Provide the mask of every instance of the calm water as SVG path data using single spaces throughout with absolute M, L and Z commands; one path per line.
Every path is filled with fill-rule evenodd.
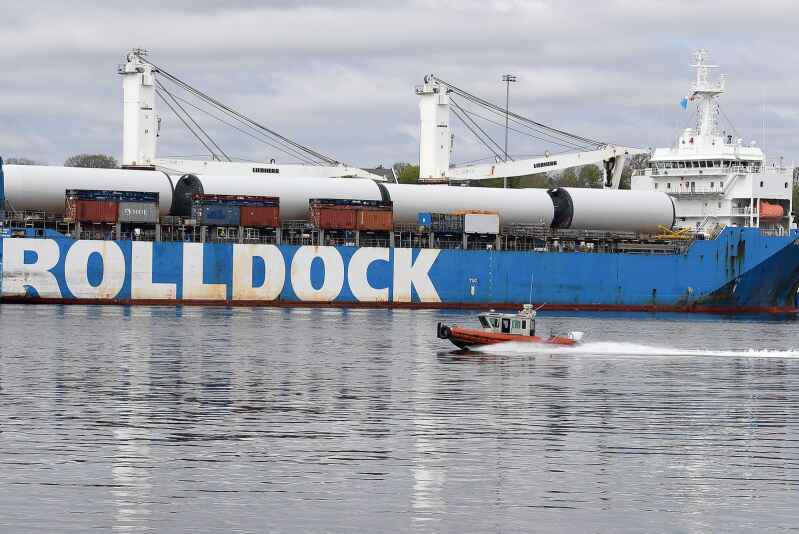
M 799 529 L 799 322 L 787 320 L 674 315 L 543 315 L 538 326 L 584 330 L 588 341 L 580 350 L 533 351 L 517 345 L 465 357 L 434 336 L 436 320 L 465 321 L 468 317 L 452 312 L 23 306 L 2 305 L 0 309 L 0 523 L 1 533 L 113 531 L 196 532 L 642 532 L 767 532 Z

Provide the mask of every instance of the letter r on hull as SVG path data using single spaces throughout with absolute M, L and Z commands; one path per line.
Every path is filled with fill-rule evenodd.
M 28 287 L 35 290 L 40 298 L 63 298 L 55 275 L 49 271 L 55 267 L 59 260 L 60 253 L 58 244 L 54 240 L 46 239 L 8 238 L 2 240 L 2 270 L 3 274 L 2 283 L 2 296 L 26 296 Z M 29 252 L 35 254 L 35 260 L 31 263 L 25 263 L 25 252 Z

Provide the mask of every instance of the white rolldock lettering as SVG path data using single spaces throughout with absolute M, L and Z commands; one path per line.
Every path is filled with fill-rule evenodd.
M 235 244 L 233 248 L 233 292 L 232 296 L 233 300 L 269 301 L 277 299 L 283 290 L 285 277 L 285 262 L 282 254 L 277 246 L 273 245 L 243 244 Z M 254 288 L 253 273 L 254 258 L 259 258 L 265 263 L 265 271 L 264 282 Z
M 344 281 L 344 265 L 342 255 L 333 247 L 303 246 L 298 249 L 293 258 L 291 266 L 291 281 L 294 292 L 298 299 L 302 301 L 329 302 L 335 300 L 340 294 Z M 314 288 L 311 281 L 311 266 L 315 258 L 320 258 L 324 266 L 324 275 L 322 285 L 318 290 Z
M 402 248 L 396 248 L 394 252 L 393 302 L 412 302 L 412 289 L 415 288 L 420 301 L 433 303 L 442 302 L 429 276 L 429 272 L 441 250 L 424 249 L 419 251 L 415 263 L 412 259 L 412 249 Z
M 84 299 L 114 299 L 122 288 L 125 280 L 125 260 L 123 252 L 117 243 L 110 241 L 83 240 L 74 242 L 67 251 L 64 265 L 65 279 L 68 288 L 75 298 Z M 94 254 L 99 255 L 102 261 L 102 276 L 98 285 L 92 285 L 89 279 L 89 259 Z
M 389 288 L 374 288 L 369 283 L 367 274 L 370 265 L 376 261 L 389 261 L 389 249 L 383 248 L 372 248 L 364 247 L 358 249 L 352 256 L 349 262 L 348 269 L 348 281 L 350 289 L 355 299 L 361 302 L 387 302 L 389 299 Z
M 173 300 L 177 298 L 177 285 L 173 283 L 153 283 L 153 243 L 149 242 L 132 242 L 132 258 L 131 262 L 132 266 L 131 277 L 131 299 Z
M 3 273 L 2 284 L 2 295 L 7 296 L 25 296 L 27 287 L 34 289 L 40 298 L 63 298 L 56 277 L 49 270 L 55 267 L 58 262 L 60 254 L 58 244 L 53 240 L 45 239 L 7 238 L 2 240 L 3 256 L 2 269 Z M 30 251 L 36 255 L 35 263 L 25 264 L 25 251 Z
M 225 300 L 227 295 L 227 285 L 223 283 L 221 284 L 208 284 L 204 283 L 204 271 L 203 267 L 204 247 L 203 243 L 183 243 L 183 260 L 182 277 L 183 281 L 182 294 L 182 299 L 187 300 Z

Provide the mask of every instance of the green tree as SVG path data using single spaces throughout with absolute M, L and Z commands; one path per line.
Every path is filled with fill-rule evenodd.
M 14 165 L 40 165 L 37 162 L 28 158 L 20 157 L 13 157 L 3 161 L 5 164 Z
M 111 156 L 100 154 L 80 154 L 69 157 L 64 163 L 64 166 L 69 167 L 100 168 L 117 168 L 118 164 L 117 160 Z
M 578 175 L 574 168 L 567 168 L 559 174 L 559 175 L 556 179 L 557 186 L 564 187 L 581 187 Z
M 579 184 L 579 187 L 588 188 L 602 188 L 604 178 L 603 173 L 597 165 L 587 165 L 580 168 L 577 176 L 577 180 Z
M 393 166 L 397 172 L 397 174 L 399 183 L 408 184 L 416 184 L 419 180 L 419 166 L 406 163 L 398 163 Z
M 619 189 L 631 189 L 631 178 L 635 171 L 642 170 L 648 166 L 650 158 L 650 154 L 637 154 L 626 159 L 621 178 Z

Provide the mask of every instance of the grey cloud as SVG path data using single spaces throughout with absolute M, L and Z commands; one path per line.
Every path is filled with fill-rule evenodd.
M 0 155 L 26 156 L 57 163 L 77 151 L 102 151 L 117 155 L 121 150 L 121 83 L 114 69 L 130 46 L 149 47 L 154 62 L 287 135 L 346 161 L 364 165 L 417 159 L 418 113 L 413 88 L 430 71 L 496 103 L 505 100 L 499 74 L 509 71 L 520 75 L 512 91 L 512 106 L 525 115 L 586 136 L 642 147 L 668 144 L 691 116 L 677 105 L 691 84 L 690 54 L 695 47 L 707 46 L 729 77 L 730 92 L 721 99 L 726 113 L 745 138 L 761 138 L 765 99 L 769 155 L 794 157 L 792 127 L 797 117 L 794 87 L 797 39 L 792 28 L 799 9 L 791 2 L 763 2 L 754 10 L 751 2 L 729 1 L 719 10 L 717 2 L 532 2 L 528 1 L 290 2 L 158 2 L 146 0 L 122 11 L 117 3 L 86 1 L 78 8 L 54 1 L 9 8 L 4 19 L 14 21 L 0 28 L 0 64 L 6 74 L 0 82 Z M 162 154 L 198 154 L 200 148 L 163 107 L 164 127 L 161 144 Z M 229 152 L 247 157 L 267 157 L 266 151 L 243 136 L 209 125 Z M 456 126 L 458 160 L 478 158 L 484 153 Z M 539 148 L 517 135 L 511 144 L 530 151 Z

